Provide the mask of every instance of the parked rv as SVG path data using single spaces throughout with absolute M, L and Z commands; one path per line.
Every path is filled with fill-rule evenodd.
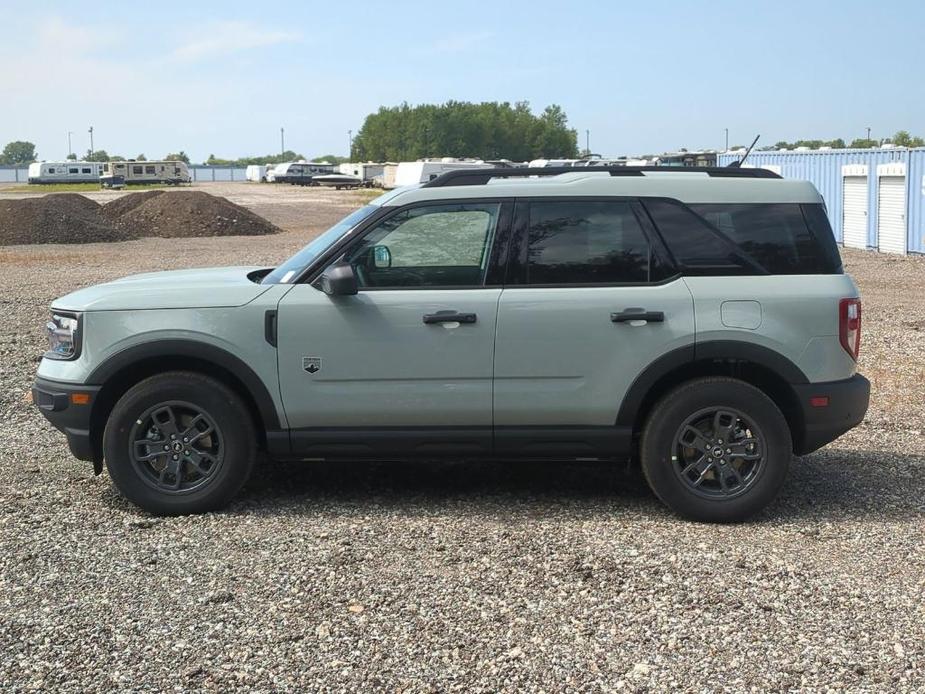
M 121 187 L 126 185 L 153 184 L 161 183 L 173 185 L 186 184 L 191 183 L 191 177 L 187 164 L 182 161 L 120 161 L 104 163 L 102 175 L 98 179 L 102 187 Z
M 479 160 L 461 160 L 450 158 L 445 158 L 437 160 L 427 160 L 412 162 L 399 162 L 395 175 L 394 186 L 398 187 L 427 182 L 436 178 L 445 172 L 462 169 L 479 169 L 492 168 L 492 165 Z
M 382 163 L 376 163 L 367 162 L 363 163 L 343 163 L 339 165 L 339 173 L 358 178 L 366 185 L 380 187 L 382 186 L 383 176 L 386 164 Z
M 278 183 L 288 183 L 296 185 L 312 185 L 314 176 L 332 174 L 336 171 L 334 164 L 314 162 L 291 162 L 279 164 L 274 168 L 272 181 Z
M 28 183 L 36 184 L 98 182 L 102 170 L 103 164 L 99 162 L 69 161 L 62 162 L 36 162 L 29 165 L 28 170 Z
M 267 177 L 268 169 L 273 168 L 273 165 L 247 165 L 245 172 L 245 177 L 247 181 L 262 183 L 263 182 L 267 182 Z

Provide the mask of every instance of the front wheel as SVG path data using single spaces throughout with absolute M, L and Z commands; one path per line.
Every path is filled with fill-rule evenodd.
M 190 372 L 170 372 L 145 379 L 128 390 L 117 402 L 106 425 L 103 444 L 105 461 L 114 484 L 126 498 L 149 512 L 160 515 L 181 515 L 216 510 L 227 504 L 248 479 L 254 464 L 256 446 L 254 429 L 250 414 L 239 396 L 222 382 L 202 374 Z
M 651 489 L 672 510 L 688 519 L 712 522 L 734 522 L 744 520 L 761 510 L 776 497 L 786 478 L 792 455 L 791 433 L 785 419 L 773 401 L 762 391 L 744 382 L 730 378 L 711 377 L 692 381 L 667 394 L 653 409 L 645 426 L 640 445 L 642 468 Z

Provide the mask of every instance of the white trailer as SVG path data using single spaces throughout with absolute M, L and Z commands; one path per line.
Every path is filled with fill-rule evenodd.
M 130 161 L 107 162 L 103 166 L 103 171 L 98 180 L 103 187 L 121 187 L 127 185 L 150 184 L 164 183 L 172 185 L 177 185 L 191 182 L 191 177 L 187 164 L 182 161 Z
M 366 185 L 381 184 L 386 164 L 380 163 L 364 162 L 366 163 L 343 163 L 339 165 L 339 173 L 345 175 L 358 178 Z
M 247 181 L 262 183 L 263 182 L 267 182 L 267 175 L 269 169 L 273 168 L 273 165 L 247 165 L 245 172 L 245 177 Z
M 491 164 L 482 161 L 460 160 L 448 158 L 437 160 L 427 160 L 412 162 L 400 162 L 397 167 L 394 183 L 395 187 L 410 185 L 427 182 L 446 172 L 463 169 L 477 169 L 494 168 Z
M 61 162 L 36 162 L 29 165 L 28 170 L 28 183 L 35 184 L 98 182 L 104 164 L 102 162 L 68 161 Z

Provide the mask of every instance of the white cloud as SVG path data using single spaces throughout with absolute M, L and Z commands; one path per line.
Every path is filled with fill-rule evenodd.
M 173 50 L 171 56 L 174 60 L 183 61 L 206 59 L 251 49 L 299 41 L 301 37 L 299 33 L 265 28 L 246 21 L 226 21 L 202 26 L 198 31 L 196 36 L 188 36 L 187 41 Z

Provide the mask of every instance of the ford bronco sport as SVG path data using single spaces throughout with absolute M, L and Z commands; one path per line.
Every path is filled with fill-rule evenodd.
M 867 409 L 870 383 L 856 372 L 862 314 L 857 286 L 845 275 L 819 192 L 808 182 L 783 179 L 761 169 L 621 169 L 510 169 L 449 172 L 423 185 L 389 192 L 348 216 L 276 268 L 241 267 L 185 270 L 136 275 L 75 292 L 54 301 L 47 327 L 50 346 L 39 367 L 32 398 L 45 416 L 66 435 L 72 454 L 107 469 L 118 490 L 136 504 L 156 514 L 196 513 L 221 508 L 239 491 L 251 472 L 258 449 L 275 459 L 450 458 L 613 460 L 636 458 L 657 497 L 687 518 L 711 521 L 743 520 L 769 504 L 781 488 L 793 456 L 813 452 L 860 422 Z

